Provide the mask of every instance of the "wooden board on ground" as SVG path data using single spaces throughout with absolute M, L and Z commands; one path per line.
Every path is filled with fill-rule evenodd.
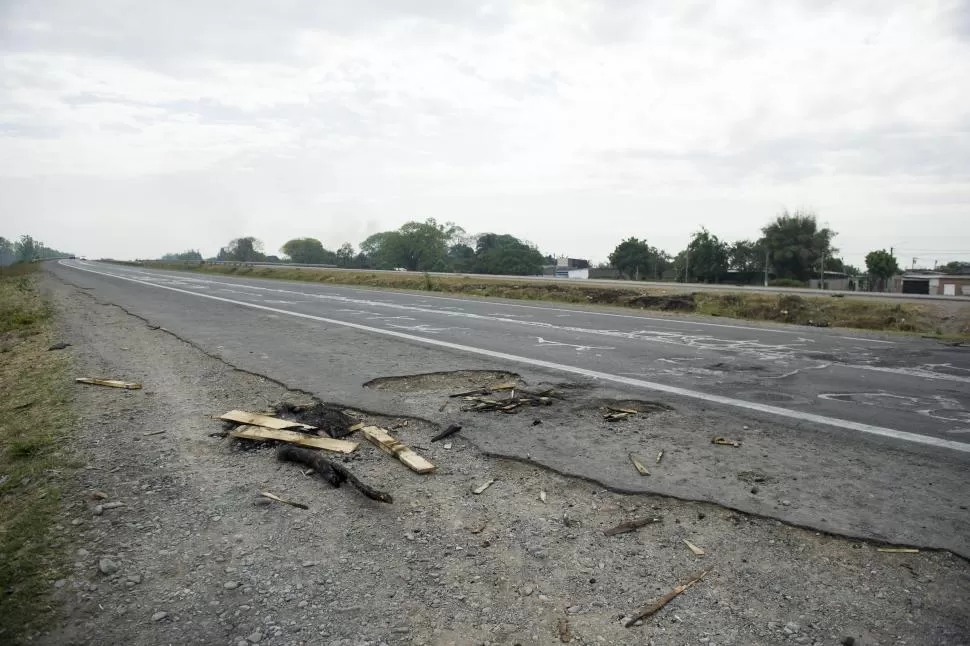
M 282 430 L 298 428 L 304 430 L 315 430 L 315 427 L 304 424 L 299 422 L 272 417 L 265 415 L 238 410 L 233 410 L 217 417 L 219 419 L 252 426 L 258 426 L 271 429 Z
M 310 436 L 294 431 L 263 428 L 256 426 L 241 426 L 230 433 L 230 437 L 242 439 L 257 440 L 275 440 L 309 448 L 314 448 L 343 453 L 351 453 L 358 447 L 358 443 L 338 439 Z
M 95 378 L 76 378 L 76 383 L 95 385 L 131 390 L 141 389 L 142 387 L 141 383 L 127 382 L 118 380 Z
M 379 427 L 369 426 L 363 428 L 362 432 L 367 439 L 389 454 L 393 455 L 412 470 L 421 474 L 425 474 L 435 470 L 436 466 L 390 435 L 388 431 Z

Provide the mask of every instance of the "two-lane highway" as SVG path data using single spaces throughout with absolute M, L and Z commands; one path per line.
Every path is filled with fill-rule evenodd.
M 66 268 L 150 290 L 173 292 L 194 300 L 216 301 L 227 308 L 245 307 L 421 344 L 602 380 L 641 394 L 662 392 L 711 405 L 776 416 L 858 433 L 970 452 L 970 352 L 921 339 L 860 334 L 836 330 L 709 321 L 688 317 L 679 318 L 590 308 L 447 297 L 406 292 L 391 292 L 320 284 L 263 280 L 139 269 L 79 261 L 59 261 Z

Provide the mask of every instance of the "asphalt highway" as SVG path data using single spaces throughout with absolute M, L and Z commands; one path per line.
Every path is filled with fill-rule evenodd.
M 273 281 L 140 269 L 68 259 L 59 263 L 73 273 L 97 276 L 148 296 L 158 294 L 177 295 L 188 318 L 196 305 L 218 303 L 227 313 L 244 307 L 391 338 L 403 343 L 425 345 L 609 382 L 622 390 L 644 394 L 666 393 L 704 405 L 770 415 L 860 434 L 931 445 L 955 451 L 970 452 L 970 352 L 928 340 L 835 330 L 662 316 L 601 309 L 459 298 L 308 283 Z
M 648 313 L 618 309 L 448 297 L 435 294 L 355 288 L 324 284 L 215 276 L 67 260 L 47 264 L 51 274 L 103 305 L 118 306 L 220 360 L 331 402 L 393 418 L 420 417 L 441 427 L 456 422 L 464 427 L 452 450 L 477 449 L 492 457 L 518 460 L 596 482 L 617 492 L 658 494 L 702 501 L 827 532 L 896 544 L 943 548 L 970 558 L 970 511 L 967 500 L 970 459 L 970 351 L 919 338 Z M 452 370 L 512 371 L 531 385 L 551 384 L 565 394 L 562 403 L 517 415 L 469 413 L 447 396 L 454 388 L 410 386 L 429 372 L 444 380 Z M 601 407 L 619 401 L 659 404 L 663 411 L 620 424 L 605 423 Z M 651 477 L 642 477 L 631 467 L 629 455 L 654 456 L 663 449 L 663 464 L 651 464 Z M 712 435 L 744 440 L 741 449 L 713 445 Z M 212 413 L 246 405 L 242 402 L 212 402 Z M 390 377 L 400 388 L 373 388 L 373 381 Z

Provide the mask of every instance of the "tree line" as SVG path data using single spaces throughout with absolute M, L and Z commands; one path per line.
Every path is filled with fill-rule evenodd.
M 15 242 L 0 236 L 0 266 L 5 266 L 19 262 L 28 262 L 70 256 L 70 254 L 48 247 L 43 243 L 29 235 L 21 235 Z
M 686 248 L 673 255 L 650 244 L 647 239 L 631 237 L 621 241 L 609 256 L 609 263 L 600 267 L 615 270 L 620 278 L 635 280 L 673 280 L 684 282 L 758 284 L 766 280 L 773 285 L 802 286 L 825 272 L 838 272 L 853 276 L 868 274 L 875 284 L 883 283 L 901 270 L 894 256 L 885 250 L 875 250 L 867 255 L 865 271 L 844 263 L 832 243 L 837 233 L 828 227 L 820 226 L 814 212 L 785 210 L 762 228 L 760 238 L 727 242 L 705 228 L 692 234 Z M 265 253 L 262 242 L 253 236 L 233 239 L 210 260 L 245 262 L 279 261 L 360 269 L 402 269 L 417 271 L 519 275 L 539 275 L 545 265 L 556 264 L 552 256 L 543 254 L 532 244 L 508 234 L 488 233 L 469 235 L 457 224 L 429 219 L 422 222 L 407 222 L 398 229 L 376 233 L 361 242 L 358 250 L 347 242 L 335 250 L 326 248 L 319 239 L 307 237 L 289 240 L 279 250 L 283 257 Z M 163 256 L 163 260 L 202 261 L 204 257 L 197 249 Z
M 319 239 L 307 237 L 292 239 L 283 244 L 279 251 L 284 256 L 282 260 L 298 264 L 317 264 L 359 269 L 404 269 L 412 271 L 529 275 L 541 275 L 543 266 L 555 262 L 552 257 L 542 255 L 534 245 L 508 234 L 486 233 L 469 236 L 462 228 L 452 222 L 440 223 L 433 218 L 421 222 L 407 222 L 398 229 L 376 233 L 364 240 L 356 251 L 351 243 L 345 243 L 335 250 L 326 248 Z M 233 239 L 210 260 L 242 262 L 268 262 L 281 261 L 280 256 L 266 254 L 261 240 L 251 236 Z M 203 257 L 197 249 L 178 253 L 167 254 L 161 259 L 175 261 L 202 261 Z

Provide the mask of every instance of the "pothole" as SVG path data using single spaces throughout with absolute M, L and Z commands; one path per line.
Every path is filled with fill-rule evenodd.
M 521 379 L 518 374 L 504 371 L 470 370 L 457 370 L 459 371 L 439 372 L 410 375 L 383 377 L 366 382 L 363 386 L 366 388 L 390 392 L 456 392 L 486 387 L 492 384 L 507 382 L 517 382 Z

